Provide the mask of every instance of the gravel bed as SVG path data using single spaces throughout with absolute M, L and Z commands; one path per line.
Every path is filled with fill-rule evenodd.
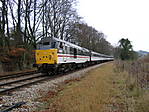
M 19 108 L 13 109 L 12 112 L 30 112 L 34 110 L 40 103 L 40 102 L 34 100 L 41 97 L 39 93 L 40 90 L 41 92 L 42 90 L 43 94 L 51 90 L 53 91 L 55 88 L 55 91 L 59 84 L 60 84 L 66 80 L 69 80 L 81 77 L 85 75 L 85 73 L 92 69 L 96 68 L 104 64 L 97 64 L 99 65 L 95 65 L 78 71 L 73 73 L 71 73 L 67 75 L 57 78 L 53 80 L 49 80 L 36 84 L 33 85 L 25 88 L 23 88 L 17 91 L 12 92 L 10 96 L 6 95 L 0 96 L 0 106 L 5 105 L 12 105 L 14 103 L 21 102 L 25 102 L 27 103 L 23 106 Z

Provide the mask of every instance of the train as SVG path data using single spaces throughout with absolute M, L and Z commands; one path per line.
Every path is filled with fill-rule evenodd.
M 45 38 L 41 39 L 37 45 L 37 49 L 35 51 L 35 60 L 34 67 L 37 67 L 39 71 L 47 73 L 54 74 L 58 72 L 64 72 L 73 70 L 79 68 L 86 67 L 90 65 L 96 64 L 104 62 L 111 61 L 114 59 L 113 56 L 111 56 L 99 53 L 93 51 L 77 45 L 73 43 L 60 39 L 54 37 L 52 38 Z

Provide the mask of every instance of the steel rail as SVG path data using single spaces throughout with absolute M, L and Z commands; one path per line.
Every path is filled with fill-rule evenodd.
M 31 79 L 32 82 L 27 82 L 23 84 L 18 84 L 20 85 L 14 86 L 12 87 L 11 85 L 9 89 L 6 85 L 7 88 L 0 88 L 0 94 L 11 91 L 12 90 L 13 90 L 26 86 L 34 84 L 39 82 L 44 81 L 48 79 L 52 79 L 51 80 L 56 78 L 62 76 L 69 74 L 69 73 L 78 71 L 78 70 L 87 68 L 90 66 L 84 68 L 83 66 L 82 68 L 73 70 L 68 72 L 69 71 L 61 73 L 57 73 L 57 75 L 53 75 L 55 76 L 51 75 L 47 76 L 49 75 L 43 75 L 37 78 L 41 78 L 40 79 L 32 81 Z M 7 85 L 11 84 L 12 83 L 13 85 L 14 82 L 13 80 L 13 82 L 8 82 Z M 23 83 L 19 81 L 15 81 L 16 82 L 16 85 L 18 82 Z M 52 74 L 52 73 L 53 72 L 49 73 Z M 28 80 L 27 78 L 26 81 Z M 20 80 L 23 81 L 25 80 Z M 4 85 L 6 84 L 1 84 Z
M 13 74 L 6 75 L 0 76 L 0 80 L 5 80 L 6 79 L 19 77 L 29 75 L 31 75 L 35 73 L 40 73 L 37 71 L 33 71 L 29 72 L 25 72 Z
M 50 78 L 49 76 L 45 76 L 40 79 L 35 81 L 29 82 L 22 84 L 20 84 L 20 85 L 8 88 L 5 89 L 5 88 L 2 90 L 0 90 L 0 94 L 11 91 L 12 90 L 20 88 L 26 86 L 37 83 L 43 81 L 44 81 Z
M 25 104 L 27 102 L 19 102 L 17 103 L 16 103 L 4 109 L 0 110 L 0 112 L 7 112 L 13 110 L 15 108 L 21 107 L 20 106 Z
M 14 83 L 18 83 L 23 81 L 30 80 L 41 77 L 46 76 L 42 74 L 40 75 L 30 77 L 24 78 L 17 80 L 12 81 L 4 83 L 0 83 L 0 86 L 4 86 L 9 85 Z

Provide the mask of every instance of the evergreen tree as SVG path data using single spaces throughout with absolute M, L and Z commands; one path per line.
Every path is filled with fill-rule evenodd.
M 127 60 L 132 59 L 133 56 L 131 55 L 135 54 L 132 52 L 134 52 L 130 41 L 129 42 L 128 38 L 126 39 L 122 38 L 119 42 L 120 43 L 119 48 L 120 46 L 120 58 L 123 60 Z

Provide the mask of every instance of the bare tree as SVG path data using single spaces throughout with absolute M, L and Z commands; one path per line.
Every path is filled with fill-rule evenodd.
M 1 25 L 0 29 L 1 33 L 0 32 L 1 40 L 1 45 L 3 48 L 6 44 L 5 37 L 5 32 L 6 18 L 6 1 L 5 0 L 1 0 L 2 7 L 1 8 L 1 23 L 0 27 Z
M 24 63 L 21 59 L 25 60 L 28 56 L 24 52 L 28 51 L 26 52 L 33 50 L 31 49 L 36 49 L 36 45 L 38 41 L 42 38 L 54 37 L 73 42 L 82 46 L 83 47 L 99 52 L 108 54 L 110 52 L 111 46 L 106 40 L 104 34 L 91 27 L 86 24 L 80 22 L 80 18 L 77 14 L 75 9 L 73 7 L 76 1 L 77 0 L 0 0 L 2 6 L 0 10 L 0 47 L 3 46 L 10 46 L 11 48 L 10 50 L 14 48 L 14 49 L 18 48 L 23 47 L 24 51 L 20 57 L 21 62 L 20 64 Z
M 45 22 L 47 26 L 47 28 L 46 28 L 48 33 L 50 37 L 54 37 L 58 38 L 65 39 L 67 34 L 66 35 L 66 31 L 68 27 L 70 22 L 73 21 L 75 14 L 74 12 L 75 12 L 72 8 L 72 4 L 73 4 L 75 0 L 48 0 L 46 4 L 45 5 L 46 9 L 45 11 L 46 15 L 45 13 L 45 18 L 44 18 L 46 22 Z
M 95 28 L 91 27 L 86 24 L 82 23 L 75 23 L 71 29 L 70 28 L 70 33 L 72 37 L 74 37 L 75 42 L 81 46 L 97 52 L 105 54 L 112 54 L 113 50 L 112 50 L 113 48 L 111 44 L 105 39 L 105 34 L 96 30 Z
M 23 1 L 19 0 L 17 2 L 17 17 L 16 30 L 16 41 L 17 45 L 16 43 L 17 47 L 18 45 L 22 45 L 23 40 L 21 39 L 23 39 L 22 35 L 21 26 L 21 19 L 22 13 L 21 12 L 22 2 Z

